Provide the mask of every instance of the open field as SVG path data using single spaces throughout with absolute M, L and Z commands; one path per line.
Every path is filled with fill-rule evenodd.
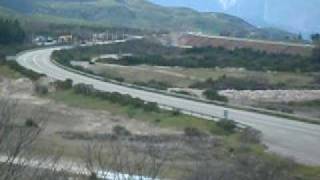
M 298 107 L 300 108 L 284 106 L 285 102 L 291 102 L 310 100 L 320 98 L 315 91 L 309 91 L 303 89 L 313 88 L 316 84 L 314 83 L 319 75 L 316 73 L 270 72 L 266 72 L 250 71 L 242 69 L 230 68 L 192 68 L 170 67 L 146 66 L 148 65 L 134 66 L 124 66 L 112 64 L 98 63 L 91 65 L 85 62 L 81 64 L 86 68 L 91 70 L 108 78 L 113 77 L 120 77 L 130 83 L 141 81 L 147 83 L 151 80 L 168 83 L 173 87 L 183 88 L 187 88 L 194 83 L 205 80 L 209 78 L 216 80 L 224 76 L 244 79 L 253 78 L 257 80 L 266 81 L 273 85 L 280 84 L 284 84 L 288 91 L 261 91 L 257 92 L 253 91 L 248 92 L 236 91 L 231 93 L 222 91 L 223 94 L 228 94 L 228 97 L 231 103 L 242 105 L 258 107 L 271 110 L 293 113 L 296 115 L 319 119 L 318 111 L 302 104 Z M 193 91 L 189 88 L 187 91 L 199 96 L 199 92 Z M 295 91 L 295 89 L 300 89 L 302 90 Z M 274 98 L 279 96 L 279 98 L 274 99 Z
M 13 78 L 11 79 L 22 77 L 21 74 L 15 71 L 14 71 L 7 66 L 0 65 L 0 76 L 8 78 Z
M 243 48 L 251 48 L 260 51 L 265 51 L 269 53 L 281 53 L 295 55 L 300 55 L 307 56 L 312 53 L 313 46 L 311 45 L 300 44 L 284 43 L 279 43 L 270 41 L 266 41 L 252 40 L 235 38 L 216 36 L 201 36 L 186 34 L 178 38 L 178 45 L 181 46 L 206 47 L 205 46 L 219 47 L 223 47 L 228 49 Z
M 50 93 L 46 96 L 35 96 L 31 88 L 32 84 L 26 80 L 17 79 L 19 80 L 10 80 L 10 86 L 0 84 L 0 88 L 10 88 L 9 90 L 15 89 L 8 97 L 19 101 L 19 110 L 23 110 L 23 113 L 18 113 L 19 117 L 16 123 L 20 124 L 24 124 L 25 118 L 31 116 L 35 118 L 46 118 L 46 123 L 45 128 L 38 139 L 34 148 L 34 152 L 42 153 L 63 152 L 63 158 L 75 161 L 81 161 L 85 151 L 84 148 L 89 142 L 96 141 L 103 143 L 105 148 L 103 153 L 107 156 L 113 153 L 111 147 L 115 147 L 115 142 L 109 138 L 114 133 L 113 128 L 120 125 L 126 128 L 132 133 L 130 141 L 125 140 L 120 140 L 121 147 L 130 149 L 136 156 L 146 152 L 140 147 L 152 142 L 152 138 L 160 138 L 160 143 L 155 144 L 166 154 L 170 152 L 169 160 L 161 171 L 160 177 L 176 179 L 184 179 L 185 176 L 193 173 L 194 169 L 193 163 L 200 163 L 207 162 L 200 159 L 211 159 L 210 167 L 227 170 L 229 175 L 234 169 L 229 169 L 229 165 L 237 166 L 238 163 L 244 163 L 246 157 L 257 158 L 262 162 L 264 168 L 269 168 L 268 164 L 276 163 L 278 168 L 270 170 L 278 176 L 282 176 L 275 171 L 283 167 L 283 171 L 289 171 L 293 176 L 307 179 L 316 180 L 320 173 L 320 168 L 299 165 L 295 165 L 289 169 L 284 168 L 287 163 L 291 164 L 292 160 L 286 160 L 265 152 L 265 148 L 259 144 L 244 143 L 241 139 L 241 133 L 236 133 L 231 135 L 225 134 L 222 130 L 217 127 L 215 123 L 183 115 L 168 113 L 147 113 L 142 110 L 127 106 L 123 106 L 98 99 L 75 94 L 71 91 L 59 91 Z M 210 134 L 209 139 L 189 139 L 185 137 L 183 130 L 186 127 L 195 127 Z
M 185 115 L 180 114 L 176 115 L 169 112 L 159 112 L 161 113 L 153 112 L 146 112 L 141 109 L 137 109 L 133 107 L 129 106 L 123 106 L 111 103 L 97 98 L 93 98 L 75 94 L 74 92 L 70 91 L 65 91 L 61 92 L 57 92 L 48 96 L 58 102 L 62 102 L 73 107 L 94 109 L 97 110 L 107 110 L 111 113 L 121 115 L 130 119 L 132 118 L 142 120 L 146 123 L 149 123 L 155 126 L 166 128 L 172 128 L 181 132 L 187 127 L 194 127 L 199 129 L 204 132 L 208 133 L 212 133 L 223 134 L 223 131 L 215 126 L 215 123 L 208 121 L 204 121 L 200 119 Z
M 230 68 L 191 68 L 169 67 L 162 67 L 142 65 L 140 66 L 123 66 L 111 64 L 106 64 L 98 63 L 94 65 L 85 65 L 83 66 L 107 77 L 121 77 L 131 83 L 139 81 L 146 82 L 153 80 L 165 82 L 170 84 L 175 87 L 179 87 L 183 88 L 188 87 L 192 84 L 199 81 L 203 81 L 209 78 L 216 80 L 224 76 L 238 78 L 250 78 L 250 77 L 268 81 L 272 84 L 285 84 L 289 89 L 293 88 L 297 89 L 302 88 L 309 86 L 312 86 L 316 76 L 309 73 L 301 73 L 279 72 L 266 72 L 250 71 L 242 69 Z

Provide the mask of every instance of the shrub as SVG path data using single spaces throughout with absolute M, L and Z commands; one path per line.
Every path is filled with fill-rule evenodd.
M 89 177 L 89 180 L 98 180 L 98 178 L 96 174 L 97 173 L 92 172 Z
M 64 81 L 56 81 L 55 84 L 56 88 L 62 90 L 67 90 L 72 88 L 73 82 L 71 79 L 67 79 Z
M 18 64 L 16 61 L 7 61 L 6 64 L 12 69 L 24 75 L 34 81 L 35 81 L 39 79 L 45 75 L 41 74 L 40 74 L 28 69 L 26 69 Z
M 172 87 L 172 85 L 168 83 L 160 81 L 152 80 L 150 80 L 150 81 L 146 83 L 147 82 L 135 82 L 133 83 L 139 86 L 143 86 L 152 88 L 162 90 L 166 90 L 171 87 Z
M 184 130 L 184 135 L 188 137 L 199 137 L 204 135 L 205 134 L 201 132 L 198 128 L 190 127 L 186 127 Z
M 40 95 L 44 95 L 48 94 L 49 91 L 47 86 L 40 84 L 37 83 L 35 86 L 35 92 Z
M 215 81 L 214 80 L 210 78 L 203 82 L 197 82 L 189 87 L 202 89 L 223 90 L 227 89 L 244 90 L 260 90 L 273 89 L 277 89 L 282 88 L 283 84 L 277 84 L 275 85 L 270 83 L 267 79 L 254 77 L 242 78 L 226 77 L 222 77 Z
M 231 120 L 228 120 L 225 119 L 221 120 L 217 122 L 217 126 L 221 128 L 227 132 L 228 133 L 233 133 L 235 131 L 236 127 L 237 127 L 235 122 Z
M 124 127 L 119 125 L 115 126 L 114 126 L 112 130 L 114 135 L 121 136 L 130 136 L 131 134 L 131 132 Z
M 93 95 L 94 89 L 92 85 L 82 84 L 78 84 L 74 86 L 74 89 L 75 93 L 85 95 Z
M 261 142 L 261 136 L 262 136 L 261 132 L 252 128 L 248 127 L 244 129 L 243 130 L 240 134 L 240 140 L 245 143 L 249 143 L 258 144 Z
M 25 122 L 25 126 L 28 127 L 33 127 L 38 128 L 38 124 L 36 122 L 35 123 L 33 119 L 28 118 Z
M 228 102 L 228 101 L 227 97 L 219 95 L 217 91 L 212 89 L 207 89 L 209 90 L 206 90 L 203 94 L 207 99 L 219 101 Z
M 145 104 L 144 109 L 145 111 L 152 112 L 158 112 L 159 110 L 158 104 L 153 102 L 149 102 Z
M 158 118 L 153 121 L 158 124 L 159 123 L 161 123 L 161 119 L 158 119 Z
M 113 79 L 119 82 L 125 82 L 125 79 L 122 77 L 116 77 Z
M 181 113 L 179 109 L 174 109 L 173 111 L 172 109 L 172 114 L 173 116 L 177 116 L 181 115 Z

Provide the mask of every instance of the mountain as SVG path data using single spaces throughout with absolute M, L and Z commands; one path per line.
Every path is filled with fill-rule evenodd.
M 282 39 L 293 35 L 283 32 L 273 32 L 272 30 L 260 29 L 237 17 L 221 13 L 203 13 L 186 8 L 179 8 L 165 7 L 157 5 L 145 0 L 0 0 L 0 7 L 19 13 L 21 16 L 36 17 L 43 20 L 54 21 L 54 20 L 61 21 L 65 20 L 82 23 L 92 23 L 107 26 L 119 26 L 143 29 L 178 31 L 200 31 L 204 33 L 214 34 L 225 33 L 229 34 L 233 36 L 276 39 Z
M 201 2 L 192 0 L 149 0 L 155 3 L 168 6 L 182 6 L 187 7 L 194 8 L 200 11 L 210 12 L 214 11 L 217 12 L 221 12 L 231 14 L 242 18 L 257 26 L 272 26 L 285 29 L 286 30 L 297 33 L 300 32 L 307 34 L 320 31 L 320 25 L 319 21 L 320 17 L 320 1 L 318 0 L 256 0 L 201 0 Z

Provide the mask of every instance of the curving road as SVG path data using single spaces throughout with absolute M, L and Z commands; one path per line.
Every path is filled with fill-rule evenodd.
M 37 72 L 45 74 L 49 77 L 60 80 L 71 79 L 76 83 L 82 83 L 91 84 L 98 90 L 113 92 L 118 92 L 140 98 L 147 101 L 154 102 L 185 110 L 218 117 L 224 117 L 223 113 L 226 108 L 229 112 L 229 118 L 243 124 L 248 125 L 259 130 L 263 133 L 263 142 L 268 146 L 270 151 L 275 152 L 281 155 L 294 158 L 298 161 L 302 163 L 314 165 L 320 165 L 320 126 L 318 125 L 304 123 L 277 117 L 227 108 L 215 105 L 198 102 L 164 95 L 130 88 L 101 81 L 90 78 L 71 72 L 67 71 L 56 66 L 50 61 L 50 57 L 53 51 L 61 49 L 62 48 L 46 48 L 48 49 L 36 50 L 27 52 L 20 54 L 17 58 L 17 62 L 21 65 Z

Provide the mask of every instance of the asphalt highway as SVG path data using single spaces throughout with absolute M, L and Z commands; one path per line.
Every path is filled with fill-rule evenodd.
M 251 112 L 224 107 L 170 96 L 131 88 L 97 80 L 75 73 L 63 69 L 53 64 L 50 60 L 50 56 L 54 50 L 58 50 L 61 48 L 47 48 L 45 49 L 30 51 L 20 54 L 17 58 L 17 62 L 24 67 L 46 75 L 51 78 L 59 80 L 71 79 L 76 83 L 92 84 L 97 90 L 112 92 L 118 92 L 124 94 L 128 94 L 134 97 L 140 98 L 146 101 L 153 102 L 184 110 L 222 118 L 226 109 L 229 113 L 229 118 L 240 123 L 247 125 L 259 130 L 263 133 L 263 141 L 268 147 L 270 151 L 284 156 L 293 158 L 299 162 L 312 165 L 320 165 L 320 125 L 304 123 L 282 118 Z

